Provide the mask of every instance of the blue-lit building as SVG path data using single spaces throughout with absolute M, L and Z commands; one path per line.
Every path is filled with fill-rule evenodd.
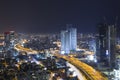
M 89 39 L 89 43 L 88 41 L 89 46 L 89 50 L 95 52 L 96 54 L 96 40 L 94 39 Z
M 98 64 L 98 68 L 101 69 L 105 68 L 108 69 L 113 69 L 115 65 L 115 56 L 116 52 L 115 51 L 116 37 L 116 27 L 113 25 L 102 24 L 98 25 L 98 28 L 99 36 L 97 36 L 96 45 L 96 53 Z
M 61 54 L 68 54 L 72 51 L 76 51 L 77 45 L 77 29 L 75 28 L 69 27 L 71 28 L 67 28 L 67 30 L 61 31 Z

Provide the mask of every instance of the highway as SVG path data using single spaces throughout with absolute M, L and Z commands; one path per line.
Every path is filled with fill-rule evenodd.
M 87 80 L 79 70 L 73 65 L 68 62 L 67 61 L 67 66 L 69 66 L 74 72 L 78 78 L 80 80 Z
M 18 51 L 23 51 L 28 53 L 26 54 L 36 54 L 39 53 L 35 50 L 33 50 L 26 48 L 23 47 L 18 44 L 17 44 L 13 47 Z
M 63 55 L 59 54 L 56 54 L 54 55 L 60 58 L 63 58 L 76 67 L 82 72 L 87 79 L 88 80 L 109 80 L 107 78 L 103 76 L 100 72 L 96 71 L 95 69 L 88 65 L 80 61 L 76 58 Z

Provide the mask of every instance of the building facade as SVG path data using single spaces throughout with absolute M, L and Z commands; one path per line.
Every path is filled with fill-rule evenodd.
M 67 28 L 67 30 L 61 31 L 61 53 L 64 54 L 68 54 L 72 51 L 76 51 L 77 45 L 77 29 L 75 28 Z
M 14 47 L 14 43 L 15 33 L 14 31 L 7 31 L 9 32 L 4 32 L 4 34 L 5 40 L 4 38 L 5 43 L 5 47 L 6 49 L 13 48 Z
M 96 49 L 96 54 L 98 63 L 98 67 L 100 68 L 104 68 L 113 69 L 115 65 L 115 53 L 116 55 L 115 51 L 116 37 L 116 27 L 113 25 L 101 24 L 97 26 L 99 27 L 98 28 L 99 36 L 97 36 L 96 45 L 97 46 Z

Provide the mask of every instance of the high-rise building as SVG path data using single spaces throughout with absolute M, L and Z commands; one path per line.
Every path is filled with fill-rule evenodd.
M 61 31 L 61 53 L 64 54 L 69 54 L 71 50 L 72 51 L 76 51 L 77 45 L 77 29 L 76 28 L 68 27 L 67 30 Z M 68 26 L 68 25 L 67 24 L 67 26 Z
M 99 26 L 98 24 L 99 36 L 97 38 L 96 45 L 96 47 L 97 45 L 96 50 L 97 48 L 96 53 L 98 63 L 98 67 L 102 69 L 103 68 L 113 69 L 115 65 L 114 66 L 115 62 L 115 53 L 116 55 L 115 51 L 116 37 L 116 27 L 114 25 L 100 24 Z
M 2 52 L 4 44 L 4 35 L 2 34 L 0 34 L 0 52 Z
M 7 49 L 14 46 L 14 42 L 15 32 L 14 31 L 10 31 L 8 32 L 4 32 L 4 38 L 5 36 L 4 42 L 5 40 L 5 45 L 6 49 Z

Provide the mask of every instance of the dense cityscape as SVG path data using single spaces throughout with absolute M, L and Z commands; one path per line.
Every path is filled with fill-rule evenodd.
M 117 38 L 116 26 L 114 25 L 100 24 L 97 26 L 98 30 L 97 34 L 88 33 L 90 34 L 77 33 L 77 28 L 73 27 L 72 28 L 72 24 L 66 24 L 66 30 L 61 30 L 61 32 L 57 34 L 30 34 L 18 33 L 14 31 L 9 31 L 4 33 L 0 35 L 0 80 L 119 80 L 120 70 L 120 40 L 118 36 Z
M 68 0 L 70 1 L 64 0 L 24 0 L 1 0 L 0 3 L 0 80 L 120 80 L 120 20 L 119 18 L 120 14 L 120 9 L 119 0 L 108 0 L 110 1 L 102 0 Z

